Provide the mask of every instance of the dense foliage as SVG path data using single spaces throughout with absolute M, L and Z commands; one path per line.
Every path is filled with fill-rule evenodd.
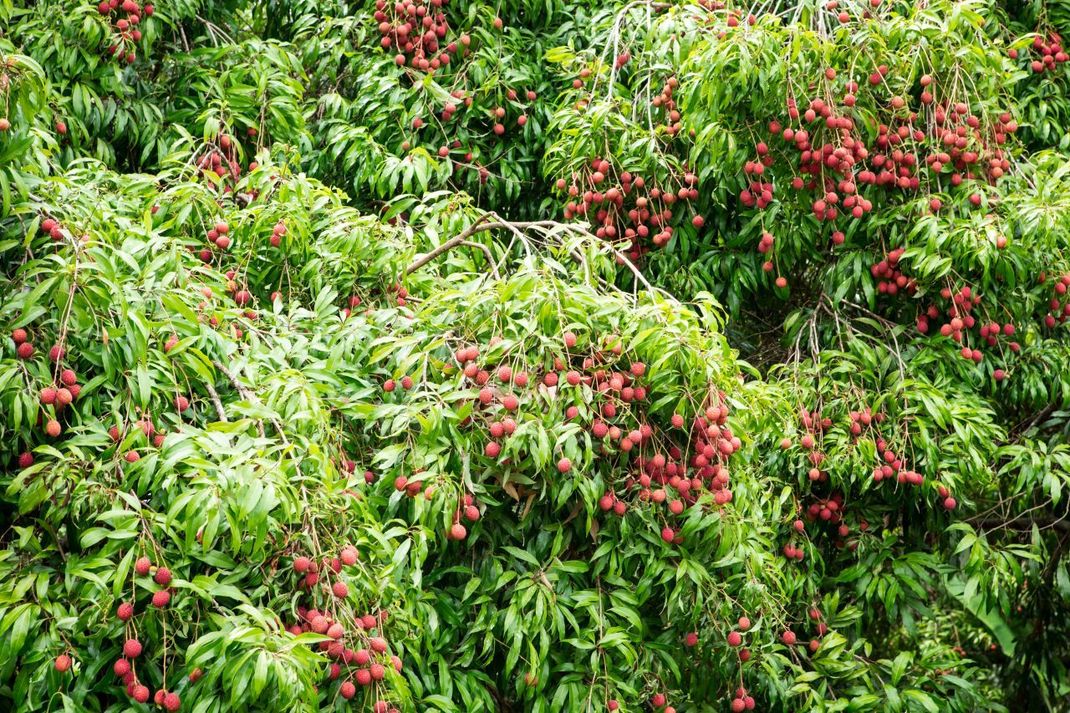
M 1069 6 L 1060 0 L 808 0 L 737 3 L 432 0 L 163 0 L 0 1 L 0 705 L 4 710 L 369 711 L 1070 711 L 1070 133 Z

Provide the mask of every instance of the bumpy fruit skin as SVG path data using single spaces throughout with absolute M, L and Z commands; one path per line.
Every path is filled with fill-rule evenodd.
M 350 681 L 346 681 L 341 684 L 339 691 L 342 697 L 348 700 L 354 698 L 356 691 L 356 686 Z
M 181 702 L 179 696 L 175 692 L 170 692 L 165 695 L 163 699 L 163 706 L 167 711 L 174 712 L 180 710 Z
M 171 596 L 169 591 L 167 589 L 158 591 L 153 594 L 152 601 L 153 606 L 157 608 L 164 608 L 169 604 Z
M 172 580 L 172 575 L 169 569 L 165 567 L 160 567 L 157 571 L 154 577 L 154 581 L 161 586 L 168 586 Z
M 124 658 L 116 660 L 113 666 L 113 672 L 117 677 L 121 678 L 127 675 L 131 670 L 130 662 Z
M 19 344 L 16 351 L 19 358 L 25 360 L 29 359 L 33 355 L 34 349 L 33 345 L 28 342 L 24 342 Z
M 140 703 L 145 703 L 149 700 L 150 694 L 149 690 L 146 686 L 139 684 L 134 687 L 132 694 L 133 699 Z
M 461 523 L 456 523 L 451 526 L 449 533 L 450 538 L 458 541 L 466 538 L 467 534 L 466 528 Z
M 562 458 L 557 462 L 557 467 L 560 473 L 568 473 L 571 469 L 571 461 L 567 458 Z
M 341 598 L 345 598 L 348 594 L 348 587 L 345 582 L 337 581 L 332 586 L 332 591 L 335 596 Z
M 133 617 L 134 611 L 134 605 L 128 602 L 122 602 L 117 609 L 117 617 L 122 621 L 127 621 Z
M 71 668 L 72 660 L 70 656 L 66 654 L 62 654 L 57 656 L 54 662 L 54 666 L 55 670 L 62 673 L 67 671 Z
M 135 572 L 140 576 L 144 576 L 148 574 L 151 568 L 151 560 L 147 557 L 139 557 L 135 563 Z
M 142 646 L 138 640 L 134 639 L 127 639 L 123 645 L 123 653 L 126 658 L 129 659 L 137 658 L 142 652 Z

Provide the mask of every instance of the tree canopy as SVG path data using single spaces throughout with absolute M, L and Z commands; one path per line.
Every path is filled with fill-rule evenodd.
M 749 5 L 718 0 L 501 0 L 162 0 L 0 0 L 0 709 L 18 711 L 577 711 L 1070 711 L 1070 71 L 1061 35 L 1070 32 L 1070 5 L 1060 0 L 768 0 Z

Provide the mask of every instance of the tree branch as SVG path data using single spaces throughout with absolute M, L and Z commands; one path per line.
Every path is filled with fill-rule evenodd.
M 600 240 L 581 225 L 548 220 L 532 221 L 507 221 L 491 213 L 486 213 L 470 226 L 459 234 L 428 253 L 418 258 L 404 271 L 404 275 L 414 272 L 442 254 L 462 244 L 483 249 L 489 260 L 490 251 L 486 246 L 468 242 L 468 238 L 477 233 L 498 229 L 507 229 L 516 232 L 537 228 L 553 229 L 558 228 L 570 232 L 585 235 L 601 243 L 613 254 L 618 263 L 626 267 L 643 287 L 652 292 L 662 292 L 651 284 L 632 261 L 610 243 Z M 488 218 L 497 218 L 491 222 L 486 222 Z M 497 279 L 497 270 L 491 266 Z
M 472 241 L 461 241 L 461 245 L 481 250 L 484 254 L 492 275 L 495 280 L 500 279 L 500 275 L 495 264 L 493 256 L 490 250 L 486 245 Z
M 1025 512 L 1005 520 L 999 517 L 987 517 L 972 521 L 980 529 L 987 531 L 1003 529 L 1020 530 L 1031 530 L 1035 525 L 1039 530 L 1054 529 L 1064 532 L 1070 532 L 1070 521 L 1064 517 L 1046 515 L 1034 517 Z
M 227 422 L 227 417 L 218 393 L 212 383 L 206 381 L 205 385 L 211 400 L 214 405 L 219 421 L 223 422 Z
M 213 363 L 228 379 L 232 385 L 247 402 L 256 405 L 262 405 L 258 397 L 241 383 L 234 374 L 227 369 L 221 362 L 213 361 Z M 289 446 L 289 442 L 281 425 L 273 416 L 270 420 L 284 443 Z M 259 434 L 263 438 L 265 434 L 262 422 L 259 418 L 257 422 Z

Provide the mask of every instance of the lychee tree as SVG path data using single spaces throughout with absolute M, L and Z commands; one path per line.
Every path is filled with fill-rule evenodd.
M 0 614 L 0 700 L 14 710 L 657 710 L 1060 710 L 1066 689 L 1067 525 L 1070 275 L 1064 96 L 1066 10 L 1058 3 L 827 1 L 739 3 L 215 2 L 53 1 L 0 6 Z

